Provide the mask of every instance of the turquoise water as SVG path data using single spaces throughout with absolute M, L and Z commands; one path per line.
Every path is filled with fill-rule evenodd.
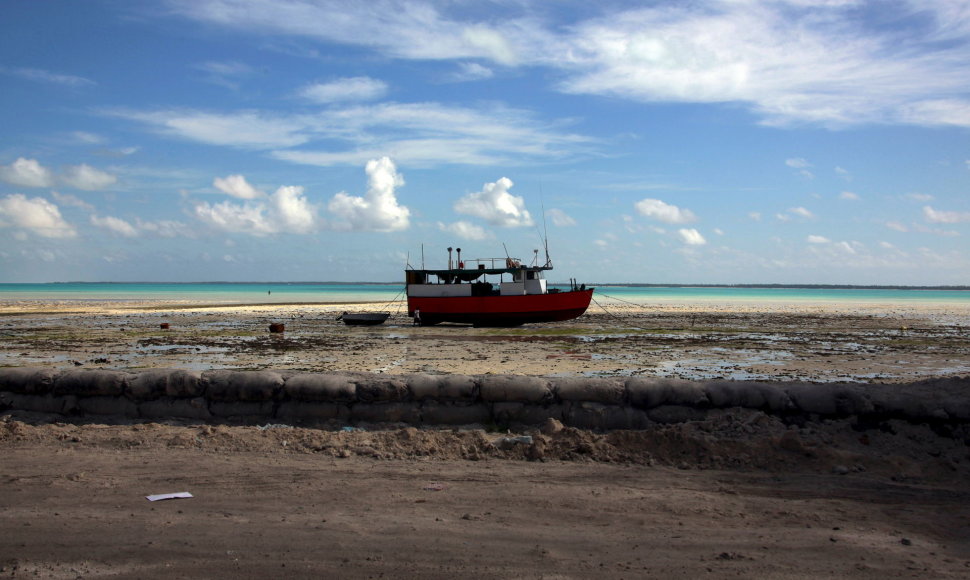
M 0 300 L 161 300 L 250 304 L 259 303 L 313 302 L 386 302 L 403 298 L 403 284 L 255 283 L 50 283 L 46 284 L 0 284 Z M 626 301 L 639 304 L 657 302 L 813 302 L 839 303 L 945 303 L 970 304 L 970 290 L 879 289 L 863 288 L 809 288 L 667 287 L 618 286 L 597 286 L 594 299 L 601 302 Z

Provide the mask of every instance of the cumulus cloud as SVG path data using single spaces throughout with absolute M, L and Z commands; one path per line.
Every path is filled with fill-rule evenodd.
M 807 242 L 813 244 L 824 244 L 831 243 L 829 239 L 823 236 L 817 235 L 809 235 L 807 238 Z
M 514 185 L 510 179 L 503 177 L 493 183 L 484 184 L 482 191 L 466 195 L 454 203 L 454 210 L 458 213 L 474 216 L 483 219 L 490 224 L 501 227 L 519 227 L 532 226 L 534 222 L 530 214 L 525 208 L 525 203 L 522 197 L 512 195 L 509 191 Z
M 215 228 L 222 231 L 247 234 L 259 237 L 284 233 L 295 233 L 300 234 L 312 232 L 317 222 L 316 211 L 303 194 L 303 188 L 294 186 L 282 186 L 265 200 L 256 201 L 248 200 L 240 205 L 227 200 L 218 204 L 198 203 L 194 206 L 194 213 L 197 218 Z M 158 230 L 161 236 L 163 229 L 159 224 Z
M 555 208 L 553 208 L 546 211 L 546 215 L 550 218 L 555 226 L 560 227 L 576 226 L 576 220 L 562 210 Z
M 678 234 L 683 242 L 688 245 L 703 245 L 707 243 L 706 239 L 702 235 L 699 231 L 693 228 L 683 228 L 678 230 Z
M 449 224 L 439 222 L 438 225 L 439 230 L 455 235 L 463 239 L 474 241 L 480 241 L 490 238 L 489 233 L 482 227 L 463 220 Z
M 54 175 L 50 170 L 44 167 L 36 160 L 20 157 L 10 165 L 0 166 L 0 180 L 14 185 L 26 187 L 50 187 L 54 185 Z
M 60 180 L 65 184 L 78 189 L 89 191 L 94 191 L 104 189 L 117 182 L 117 177 L 106 172 L 96 169 L 85 164 L 69 167 L 60 175 Z
M 929 206 L 923 206 L 923 213 L 926 220 L 933 223 L 957 223 L 970 222 L 970 212 L 944 211 L 937 210 Z
M 795 207 L 790 209 L 789 211 L 796 215 L 806 219 L 811 219 L 815 217 L 813 213 L 809 210 L 803 207 L 799 206 L 800 207 Z
M 124 237 L 136 237 L 138 233 L 137 229 L 128 222 L 119 218 L 109 216 L 101 217 L 93 214 L 90 218 L 90 222 L 97 227 L 102 228 Z
M 224 193 L 231 196 L 242 199 L 254 199 L 265 196 L 265 193 L 257 189 L 248 183 L 243 175 L 230 175 L 223 178 L 218 177 L 214 179 L 213 186 Z
M 0 200 L 0 227 L 17 227 L 43 237 L 52 238 L 71 238 L 77 235 L 75 229 L 63 219 L 57 206 L 44 198 L 28 198 L 22 194 L 10 194 Z
M 21 157 L 11 164 L 6 166 L 0 166 L 0 180 L 16 185 L 26 187 L 52 187 L 58 183 L 77 189 L 92 191 L 103 189 L 117 182 L 117 177 L 111 174 L 84 164 L 67 167 L 58 175 L 35 160 Z
M 354 101 L 373 100 L 383 97 L 387 92 L 388 88 L 385 82 L 368 77 L 352 77 L 339 79 L 325 83 L 317 83 L 309 85 L 300 90 L 299 95 L 303 98 L 317 103 L 324 104 L 346 101 Z
M 396 188 L 404 185 L 404 178 L 397 173 L 396 166 L 388 157 L 370 160 L 365 167 L 369 185 L 368 190 L 363 197 L 351 196 L 344 192 L 337 193 L 328 204 L 328 210 L 340 219 L 334 225 L 334 229 L 343 230 L 389 232 L 403 230 L 409 227 L 410 210 L 405 206 L 400 205 L 396 197 Z
M 696 221 L 696 216 L 688 209 L 682 209 L 676 206 L 668 204 L 660 200 L 656 199 L 647 198 L 635 203 L 635 209 L 643 216 L 669 224 L 684 224 Z

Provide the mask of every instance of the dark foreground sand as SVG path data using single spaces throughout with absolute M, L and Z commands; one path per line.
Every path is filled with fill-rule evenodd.
M 970 456 L 964 430 L 891 421 L 861 427 L 849 419 L 790 426 L 756 411 L 723 411 L 701 422 L 662 426 L 643 432 L 594 433 L 555 426 L 527 433 L 543 443 L 543 456 L 527 458 L 521 448 L 497 443 L 503 435 L 477 425 L 463 430 L 378 426 L 351 431 L 179 423 L 109 424 L 11 412 L 0 417 L 0 578 L 265 578 L 269 577 L 432 578 L 736 578 L 965 578 L 970 576 Z M 333 312 L 298 305 L 295 310 L 114 310 L 26 309 L 1 317 L 5 364 L 46 364 L 61 368 L 194 367 L 480 373 L 547 368 L 568 376 L 634 374 L 701 379 L 740 373 L 767 380 L 813 379 L 899 382 L 968 373 L 967 313 L 951 311 L 826 310 L 664 309 L 650 317 L 596 315 L 565 325 L 513 331 L 395 326 L 368 330 L 330 324 Z M 193 499 L 148 502 L 146 494 L 189 491 Z M 264 324 L 282 319 L 288 327 L 284 337 L 268 336 Z M 160 321 L 171 322 L 170 333 L 159 332 Z

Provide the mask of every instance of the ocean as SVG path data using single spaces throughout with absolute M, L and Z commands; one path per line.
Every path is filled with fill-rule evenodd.
M 352 283 L 62 283 L 0 284 L 0 301 L 114 301 L 155 300 L 206 303 L 243 304 L 355 302 L 390 302 L 403 299 L 404 284 Z M 593 299 L 602 302 L 629 302 L 635 304 L 666 303 L 740 303 L 772 302 L 800 303 L 893 304 L 931 303 L 970 305 L 970 290 L 942 289 L 844 287 L 743 287 L 598 285 Z

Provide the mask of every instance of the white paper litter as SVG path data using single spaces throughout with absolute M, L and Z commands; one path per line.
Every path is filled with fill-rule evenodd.
M 147 501 L 155 501 L 171 499 L 186 498 L 193 498 L 192 494 L 188 492 L 178 492 L 174 493 L 158 494 L 146 496 Z

